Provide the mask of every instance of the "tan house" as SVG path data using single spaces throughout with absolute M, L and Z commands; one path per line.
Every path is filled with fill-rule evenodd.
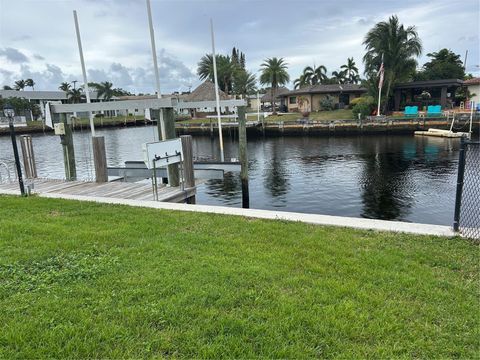
M 285 99 L 284 94 L 288 93 L 289 89 L 285 87 L 278 87 L 276 91 L 275 98 L 275 103 L 276 109 L 280 110 L 281 111 L 285 104 Z M 271 88 L 269 88 L 260 98 L 261 106 L 262 110 L 268 107 L 271 107 L 273 102 L 273 96 Z
M 360 85 L 352 84 L 328 84 L 326 85 L 318 84 L 316 85 L 309 85 L 296 90 L 290 91 L 281 95 L 285 100 L 289 112 L 297 111 L 302 112 L 309 112 L 322 110 L 321 104 L 321 100 L 329 95 L 333 100 L 334 106 L 337 108 L 342 108 L 348 105 L 352 99 L 359 97 L 368 91 Z
M 472 100 L 475 102 L 475 106 L 478 106 L 480 103 L 480 77 L 477 77 L 472 79 L 466 80 L 462 84 L 467 87 L 471 95 L 472 95 L 470 100 Z

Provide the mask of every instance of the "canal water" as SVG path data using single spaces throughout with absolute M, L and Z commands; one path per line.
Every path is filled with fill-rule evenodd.
M 297 137 L 249 138 L 248 143 L 250 186 L 250 204 L 252 208 L 359 217 L 450 225 L 453 218 L 457 166 L 458 162 L 459 140 L 398 135 L 383 136 L 355 137 Z M 108 164 L 112 166 L 122 166 L 126 160 L 142 160 L 141 144 L 155 139 L 155 130 L 154 126 L 97 130 L 98 135 L 105 136 Z M 223 180 L 210 180 L 198 186 L 197 203 L 241 207 L 241 185 L 239 173 L 226 173 Z M 64 176 L 62 150 L 59 137 L 53 135 L 33 134 L 33 142 L 39 177 L 60 178 Z M 75 131 L 74 137 L 78 177 L 84 179 L 92 179 L 94 173 L 89 132 Z M 218 140 L 207 137 L 193 137 L 194 156 L 200 159 L 219 159 Z M 0 162 L 8 162 L 13 170 L 10 137 L 0 137 Z M 232 137 L 225 136 L 225 155 L 226 159 L 238 157 L 238 145 Z

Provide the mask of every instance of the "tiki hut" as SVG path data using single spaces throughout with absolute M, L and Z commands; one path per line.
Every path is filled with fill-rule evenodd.
M 210 80 L 206 80 L 194 90 L 189 94 L 185 97 L 184 101 L 187 102 L 216 101 L 215 92 L 215 85 Z M 191 109 L 191 117 L 203 117 L 210 113 L 216 113 L 216 107 L 200 107 L 202 108 Z M 223 91 L 219 89 L 219 100 L 225 100 L 229 99 L 228 95 Z

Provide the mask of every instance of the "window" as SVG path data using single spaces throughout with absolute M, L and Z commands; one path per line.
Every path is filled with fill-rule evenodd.
M 292 96 L 290 97 L 289 98 L 289 104 L 296 104 L 297 100 L 297 97 L 296 96 Z

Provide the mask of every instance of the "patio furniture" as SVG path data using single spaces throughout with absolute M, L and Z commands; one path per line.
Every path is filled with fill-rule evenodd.
M 407 106 L 405 107 L 404 116 L 407 117 L 417 117 L 418 115 L 418 106 Z
M 441 105 L 429 105 L 427 109 L 427 117 L 440 117 L 442 114 L 442 110 Z

